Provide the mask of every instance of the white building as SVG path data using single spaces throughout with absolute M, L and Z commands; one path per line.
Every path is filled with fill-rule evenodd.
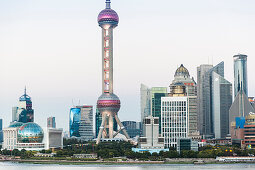
M 32 150 L 39 150 L 57 148 L 63 148 L 63 136 L 62 129 L 58 129 L 46 128 L 43 130 L 38 124 L 30 122 L 25 124 L 20 122 L 17 122 L 12 124 L 7 128 L 3 128 L 3 135 L 4 139 L 3 144 L 3 149 L 11 150 L 16 149 L 23 150 L 21 149 Z
M 188 97 L 181 97 L 177 96 L 179 97 L 162 97 L 161 100 L 161 121 L 162 125 L 161 126 L 162 130 L 161 131 L 165 141 L 164 140 L 166 149 L 167 148 L 172 147 L 176 147 L 177 145 L 177 140 L 180 138 L 187 138 L 188 136 Z
M 159 118 L 157 117 L 147 116 L 149 117 L 145 117 L 143 124 L 143 133 L 145 136 L 139 138 L 138 147 L 139 148 L 132 148 L 132 151 L 137 152 L 141 152 L 148 151 L 152 153 L 155 152 L 159 153 L 161 151 L 168 151 L 168 149 L 164 149 L 164 137 L 161 137 L 159 134 Z

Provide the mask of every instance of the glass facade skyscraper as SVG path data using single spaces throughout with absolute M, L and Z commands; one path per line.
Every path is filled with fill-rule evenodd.
M 13 107 L 12 110 L 12 121 L 16 121 L 24 123 L 33 122 L 34 122 L 34 110 L 32 108 L 32 102 L 31 97 L 27 95 L 26 91 L 26 87 L 25 90 L 24 95 L 22 95 L 19 99 L 19 106 L 17 107 Z
M 229 132 L 229 110 L 231 106 L 232 102 L 232 84 L 217 73 L 213 72 L 212 75 L 212 111 L 213 129 L 214 137 L 218 139 L 221 138 L 225 138 Z
M 76 137 L 86 141 L 91 140 L 92 140 L 94 136 L 93 133 L 93 106 L 76 106 L 75 108 L 71 108 L 70 111 L 69 125 L 70 137 Z
M 247 73 L 247 55 L 238 54 L 233 57 L 234 59 L 234 95 L 236 96 L 239 91 L 242 90 L 243 90 L 247 97 L 248 95 L 248 90 Z
M 226 111 L 231 107 L 227 104 L 232 101 L 232 97 L 229 95 L 230 91 L 225 89 L 229 89 L 230 84 L 226 82 L 227 86 L 225 88 L 223 83 L 227 81 L 225 80 L 224 79 L 224 62 L 222 62 L 217 65 L 213 67 L 210 65 L 202 65 L 197 69 L 198 71 L 198 107 L 199 115 L 198 113 L 199 118 L 198 125 L 201 134 L 206 138 L 211 138 L 215 137 L 215 122 L 214 117 L 213 110 L 220 107 L 225 110 Z M 216 104 L 214 108 L 213 101 L 213 95 L 214 97 L 219 96 L 223 97 L 225 98 L 221 101 L 226 103 L 221 107 L 221 106 L 216 106 Z M 221 80 L 221 82 L 217 92 L 215 86 L 213 86 L 213 74 L 218 76 Z M 224 117 L 222 114 L 227 114 L 222 112 L 219 114 Z M 220 124 L 222 125 L 222 121 Z M 225 122 L 223 123 L 227 123 L 229 122 Z M 218 124 L 217 127 L 219 127 Z M 209 68 L 212 67 L 211 69 Z M 221 90 L 224 89 L 226 90 Z

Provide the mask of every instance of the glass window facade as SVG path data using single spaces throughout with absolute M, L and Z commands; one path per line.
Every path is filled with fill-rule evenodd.
M 247 75 L 247 55 L 235 55 L 234 58 L 234 91 L 235 97 L 239 91 L 242 90 L 243 90 L 246 95 L 248 96 L 248 92 Z
M 17 133 L 18 142 L 21 143 L 42 143 L 44 135 L 43 130 L 40 126 L 35 123 L 30 122 L 25 124 L 18 129 L 18 135 Z
M 71 108 L 70 113 L 70 120 L 69 124 L 70 130 L 70 137 L 80 137 L 79 128 L 81 117 L 81 109 L 79 108 Z

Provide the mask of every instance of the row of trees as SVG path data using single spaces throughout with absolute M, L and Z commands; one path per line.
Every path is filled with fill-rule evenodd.
M 129 143 L 125 142 L 103 142 L 97 145 L 93 142 L 89 142 L 85 143 L 71 139 L 70 141 L 66 140 L 64 149 L 56 151 L 56 157 L 70 157 L 74 154 L 84 154 L 97 153 L 98 157 L 103 158 L 123 157 L 125 156 L 130 159 L 149 160 L 163 160 L 166 158 L 215 158 L 218 156 L 242 156 L 255 155 L 255 150 L 243 150 L 236 146 L 213 146 L 209 145 L 204 147 L 199 148 L 199 151 L 183 151 L 179 154 L 175 148 L 170 148 L 170 150 L 166 152 L 160 152 L 159 154 L 155 153 L 151 154 L 149 152 L 137 153 L 132 151 L 133 146 Z M 33 157 L 36 152 L 23 150 L 20 151 L 16 149 L 12 151 L 8 151 L 7 149 L 0 151 L 1 155 L 7 155 L 20 156 L 23 158 L 28 158 Z M 42 150 L 41 153 L 51 153 L 51 150 Z
M 21 150 L 21 151 L 17 149 L 12 150 L 12 151 L 4 149 L 5 150 L 0 150 L 0 154 L 4 155 L 13 156 L 19 156 L 24 159 L 26 158 L 30 158 L 34 156 L 35 152 L 33 151 L 27 151 L 24 149 Z

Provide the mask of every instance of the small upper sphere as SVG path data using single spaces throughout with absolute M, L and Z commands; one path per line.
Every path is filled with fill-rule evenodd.
M 110 25 L 111 27 L 115 27 L 117 26 L 119 22 L 119 18 L 117 13 L 114 10 L 110 9 L 105 9 L 101 11 L 98 16 L 98 22 L 100 27 L 103 27 L 105 25 Z

